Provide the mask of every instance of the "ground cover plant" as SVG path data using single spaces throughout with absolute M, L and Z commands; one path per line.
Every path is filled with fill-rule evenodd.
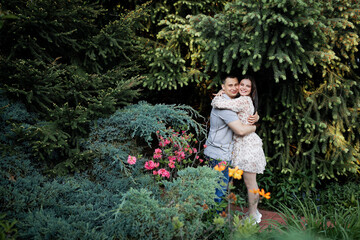
M 199 127 L 184 110 L 177 110 L 168 105 L 153 106 L 143 103 L 115 113 L 111 118 L 99 120 L 91 133 L 87 143 L 88 147 L 95 155 L 94 161 L 87 171 L 70 176 L 62 177 L 50 177 L 42 174 L 43 169 L 36 162 L 31 154 L 31 147 L 24 142 L 17 146 L 17 153 L 3 153 L 1 173 L 1 194 L 2 212 L 6 212 L 6 219 L 20 219 L 16 227 L 19 239 L 40 238 L 75 239 L 82 238 L 93 239 L 138 237 L 142 238 L 155 239 L 164 234 L 163 238 L 170 239 L 179 233 L 174 232 L 172 221 L 177 222 L 183 226 L 177 230 L 187 233 L 192 233 L 195 237 L 202 233 L 207 226 L 200 221 L 206 210 L 202 207 L 207 201 L 210 206 L 215 196 L 215 188 L 218 184 L 219 173 L 207 167 L 179 169 L 176 180 L 164 184 L 166 197 L 162 196 L 160 185 L 153 179 L 152 174 L 145 174 L 145 159 L 138 158 L 136 163 L 128 164 L 126 160 L 131 152 L 128 147 L 133 139 L 131 135 L 124 136 L 123 131 L 129 132 L 129 127 L 137 137 L 150 144 L 151 136 L 156 137 L 156 131 L 167 131 L 166 125 L 170 122 L 175 125 L 187 121 L 189 126 Z M 152 119 L 158 123 L 159 128 L 149 128 L 141 133 L 137 131 L 137 123 L 129 126 L 120 124 L 129 116 L 134 117 L 137 111 L 143 112 L 144 108 L 155 111 L 158 115 L 149 115 L 149 123 Z M 5 109 L 6 113 L 1 116 L 12 116 L 12 121 L 22 121 L 23 114 L 19 114 L 18 106 L 6 101 Z M 4 144 L 12 140 L 10 135 L 2 139 Z M 2 118 L 2 124 L 7 126 L 6 119 Z M 198 226 L 198 232 L 194 231 L 194 226 Z M 134 229 L 141 222 L 141 228 Z M 25 108 L 21 108 L 22 113 L 26 113 Z M 177 113 L 172 118 L 170 112 Z M 149 204 L 154 208 L 149 212 Z M 195 188 L 183 188 L 187 185 Z M 147 210 L 141 209 L 141 203 Z M 178 115 L 183 115 L 182 120 Z

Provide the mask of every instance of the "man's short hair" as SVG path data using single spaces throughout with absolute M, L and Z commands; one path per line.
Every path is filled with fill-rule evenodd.
M 225 84 L 227 78 L 237 78 L 238 80 L 238 77 L 236 75 L 232 74 L 228 74 L 224 76 L 222 80 L 222 84 Z

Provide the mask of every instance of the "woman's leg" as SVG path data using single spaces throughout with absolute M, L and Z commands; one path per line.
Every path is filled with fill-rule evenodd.
M 244 181 L 247 188 L 248 194 L 249 213 L 250 216 L 256 216 L 257 207 L 259 199 L 259 195 L 251 192 L 249 192 L 255 189 L 256 191 L 258 188 L 258 187 L 256 179 L 256 173 L 244 172 L 243 175 Z

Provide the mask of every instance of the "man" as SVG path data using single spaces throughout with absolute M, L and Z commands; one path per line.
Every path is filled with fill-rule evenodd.
M 205 148 L 204 153 L 211 167 L 215 167 L 220 161 L 230 162 L 231 160 L 233 133 L 240 135 L 246 135 L 255 131 L 257 126 L 242 124 L 235 112 L 230 110 L 212 108 L 210 118 L 210 131 L 206 143 L 207 147 Z M 236 97 L 238 93 L 238 89 L 239 81 L 237 77 L 229 75 L 223 81 L 222 87 L 223 91 L 223 96 L 226 98 L 232 99 Z M 214 201 L 219 202 L 226 191 L 229 180 L 228 171 L 228 167 L 223 171 L 224 175 L 224 184 L 223 190 L 217 189 L 215 194 L 219 197 Z M 256 112 L 256 114 L 249 117 L 249 123 L 254 123 L 258 121 L 259 117 Z

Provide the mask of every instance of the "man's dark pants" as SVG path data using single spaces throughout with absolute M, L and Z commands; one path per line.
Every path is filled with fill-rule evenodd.
M 216 189 L 216 194 L 217 198 L 215 198 L 215 202 L 219 203 L 220 202 L 222 201 L 222 197 L 224 197 L 227 191 L 228 185 L 230 180 L 229 176 L 228 167 L 227 165 L 224 171 L 222 171 L 223 175 L 223 185 L 221 189 Z M 205 156 L 205 158 L 208 162 L 209 167 L 213 168 L 223 160 L 218 160 Z

